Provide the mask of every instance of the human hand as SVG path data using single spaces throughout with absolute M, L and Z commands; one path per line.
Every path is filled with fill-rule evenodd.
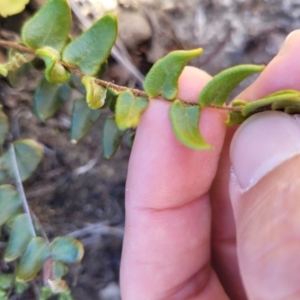
M 169 103 L 156 100 L 151 102 L 142 119 L 137 132 L 130 160 L 126 190 L 126 225 L 121 267 L 121 288 L 123 300 L 252 299 L 300 299 L 299 279 L 300 267 L 300 178 L 300 117 L 291 116 L 278 112 L 266 112 L 255 115 L 242 124 L 237 131 L 224 128 L 225 113 L 219 110 L 207 108 L 202 111 L 200 124 L 202 136 L 215 147 L 213 151 L 194 151 L 182 145 L 173 134 L 168 116 Z M 300 89 L 300 31 L 294 31 L 288 38 L 280 51 L 254 83 L 241 94 L 238 98 L 251 101 L 283 89 Z M 211 77 L 204 72 L 188 66 L 184 71 L 180 79 L 179 99 L 197 102 L 197 95 Z

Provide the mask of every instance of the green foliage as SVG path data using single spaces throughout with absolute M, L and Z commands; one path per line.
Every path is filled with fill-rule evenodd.
M 103 153 L 104 157 L 108 159 L 112 157 L 114 155 L 118 148 L 121 142 L 122 137 L 124 132 L 120 130 L 119 129 L 113 117 L 107 117 L 104 124 L 103 130 L 102 141 L 103 149 Z
M 24 10 L 27 3 L 28 5 L 29 1 L 30 0 L 0 0 L 0 15 L 3 17 L 5 17 L 17 14 Z
M 184 51 L 180 50 L 171 52 L 166 56 L 155 63 L 147 75 L 144 82 L 144 88 L 147 94 L 151 98 L 160 95 L 164 97 L 169 100 L 173 100 L 177 97 L 178 91 L 178 80 L 181 73 L 185 65 L 192 59 L 196 57 L 202 53 L 202 49 L 194 49 L 196 50 Z
M 88 107 L 87 103 L 86 103 L 85 99 L 80 98 L 74 101 L 72 116 L 71 123 L 71 133 L 70 138 L 72 143 L 75 144 L 81 139 L 85 136 L 92 127 L 98 120 L 100 118 L 101 112 L 100 110 L 94 110 Z
M 16 279 L 19 281 L 24 281 L 24 282 L 32 280 L 37 274 L 41 269 L 45 260 L 49 258 L 51 254 L 48 246 L 44 238 L 40 237 L 33 237 L 29 243 L 25 252 L 22 256 L 17 268 Z
M 16 259 L 22 255 L 22 254 L 26 249 L 32 237 L 32 234 L 30 230 L 28 215 L 26 214 L 19 214 L 15 219 L 13 223 L 9 238 L 5 251 L 4 256 L 4 260 L 8 262 Z
M 214 76 L 212 80 L 204 87 L 199 95 L 199 103 L 202 108 L 209 105 L 222 106 L 226 101 L 228 97 L 233 90 L 238 84 L 251 75 L 260 72 L 264 69 L 264 66 L 252 65 L 241 65 L 232 67 L 225 70 Z
M 91 76 L 83 76 L 82 78 L 82 82 L 84 85 L 86 89 L 86 101 L 90 109 L 97 109 L 103 106 L 104 105 L 106 96 L 107 90 L 106 88 L 99 85 L 95 83 L 95 78 Z
M 170 107 L 170 111 L 169 111 L 172 127 L 175 134 L 178 139 L 185 145 L 193 149 L 199 150 L 203 150 L 212 149 L 212 146 L 206 143 L 206 142 L 199 132 L 200 108 L 197 106 L 186 106 L 181 102 L 179 100 L 175 100 Z
M 49 0 L 33 17 L 26 22 L 22 29 L 22 40 L 29 48 L 34 49 L 44 48 L 42 47 L 48 46 L 53 48 L 59 52 L 61 52 L 68 40 L 69 33 L 71 26 L 71 13 L 69 5 L 67 0 Z
M 14 188 L 14 187 L 8 184 L 5 184 L 0 186 L 0 225 L 2 225 L 7 222 L 10 218 L 17 214 L 22 204 L 19 195 L 15 189 Z
M 274 93 L 262 99 L 260 99 L 254 102 L 249 103 L 243 107 L 241 112 L 243 116 L 249 116 L 253 114 L 267 109 L 278 110 L 284 110 L 289 107 L 293 107 L 298 106 L 300 105 L 300 93 L 296 91 L 286 90 L 288 91 L 281 91 L 278 93 Z
M 97 74 L 102 64 L 105 63 L 115 42 L 117 35 L 117 20 L 115 14 L 107 14 L 99 20 L 90 28 L 79 37 L 73 41 L 64 49 L 63 56 L 63 61 L 71 65 L 76 67 L 87 75 L 93 76 Z
M 16 156 L 17 163 L 20 174 L 21 180 L 24 181 L 30 177 L 36 169 L 43 157 L 43 150 L 42 146 L 38 143 L 32 140 L 28 139 L 19 140 L 14 142 L 13 144 L 15 148 Z M 11 155 L 8 150 L 2 157 L 0 162 L 3 169 L 7 170 L 12 177 L 14 177 L 14 167 L 10 155 Z
M 116 122 L 120 130 L 124 130 L 128 128 L 137 126 L 143 113 L 146 109 L 148 105 L 148 99 L 143 97 L 135 97 L 131 91 L 127 90 L 121 93 L 120 93 L 117 99 L 116 108 L 115 115 L 116 113 Z
M 52 242 L 50 245 L 51 253 L 54 260 L 64 263 L 74 263 L 78 262 L 82 259 L 84 252 L 83 246 L 80 242 L 73 238 L 64 236 L 65 237 L 56 237 Z
M 36 54 L 43 58 L 46 65 L 45 76 L 49 83 L 63 83 L 69 80 L 71 75 L 70 72 L 65 69 L 59 61 L 60 59 L 60 55 L 58 51 L 57 51 L 53 48 L 46 46 L 46 47 L 39 49 L 36 50 Z
M 69 100 L 71 93 L 70 87 L 66 84 L 52 84 L 48 82 L 44 77 L 40 82 L 36 89 L 33 99 L 34 110 L 35 114 L 41 121 L 45 121 L 52 117 L 61 107 L 65 103 Z
M 11 286 L 13 284 L 14 278 L 12 274 L 1 274 L 0 277 L 0 289 L 3 290 L 8 290 Z

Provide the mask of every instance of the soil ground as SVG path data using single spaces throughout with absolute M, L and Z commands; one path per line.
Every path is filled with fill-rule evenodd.
M 60 235 L 73 234 L 85 244 L 85 255 L 80 266 L 71 268 L 68 278 L 75 299 L 120 300 L 118 284 L 124 222 L 124 190 L 130 149 L 124 140 L 115 157 L 107 161 L 101 154 L 101 135 L 103 118 L 96 124 L 88 135 L 82 142 L 75 146 L 68 140 L 72 100 L 52 119 L 44 123 L 37 120 L 32 111 L 32 94 L 41 75 L 38 71 L 30 71 L 22 80 L 16 89 L 11 89 L 4 78 L 0 78 L 0 98 L 6 113 L 10 116 L 11 128 L 10 139 L 25 138 L 33 138 L 45 146 L 45 158 L 35 175 L 24 185 L 31 208 L 39 218 L 50 238 Z M 192 63 L 213 75 L 229 66 L 244 63 L 267 64 L 277 52 L 285 37 L 291 31 L 300 27 L 300 1 L 285 1 L 267 0 L 263 1 L 223 0 L 192 0 L 186 1 L 160 0 L 122 0 L 118 2 L 110 0 L 111 8 L 118 12 L 120 20 L 120 37 L 135 66 L 141 73 L 146 74 L 153 62 L 172 50 L 202 47 L 206 50 L 203 55 Z M 32 14 L 42 1 L 32 1 L 23 13 L 6 19 L 0 19 L 0 38 L 11 39 L 18 33 L 22 22 Z M 135 77 L 111 57 L 108 70 L 105 77 L 120 84 L 141 87 Z M 82 1 L 77 0 L 86 18 L 94 18 L 95 6 L 105 9 L 105 5 L 99 0 Z M 34 288 L 31 287 L 20 299 L 35 299 Z M 75 17 L 74 35 L 80 31 L 80 21 Z M 0 60 L 4 60 L 7 52 L 0 50 Z M 252 82 L 248 80 L 243 86 Z M 74 93 L 73 99 L 79 96 Z M 3 265 L 2 270 L 8 267 Z

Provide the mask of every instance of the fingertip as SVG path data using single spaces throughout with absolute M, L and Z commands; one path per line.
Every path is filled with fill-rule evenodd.
M 250 102 L 264 97 L 267 95 L 280 90 L 287 89 L 293 89 L 300 90 L 300 84 L 299 80 L 300 72 L 299 55 L 300 51 L 300 30 L 295 30 L 288 35 L 278 53 L 266 67 L 254 83 L 244 90 L 237 98 L 249 101 Z
M 207 73 L 204 71 L 197 68 L 190 66 L 186 66 L 188 67 L 185 67 L 179 79 L 179 89 L 178 98 L 184 101 L 189 102 L 197 102 L 199 93 L 200 93 L 204 86 L 210 81 L 212 77 Z

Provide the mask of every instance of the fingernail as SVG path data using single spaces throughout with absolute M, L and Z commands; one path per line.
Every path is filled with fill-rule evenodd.
M 291 116 L 281 112 L 272 112 L 270 111 L 257 114 L 251 117 L 239 127 L 234 136 L 231 144 L 230 155 L 233 171 L 242 189 L 248 189 L 254 185 L 264 176 L 283 162 L 300 153 L 300 116 Z

